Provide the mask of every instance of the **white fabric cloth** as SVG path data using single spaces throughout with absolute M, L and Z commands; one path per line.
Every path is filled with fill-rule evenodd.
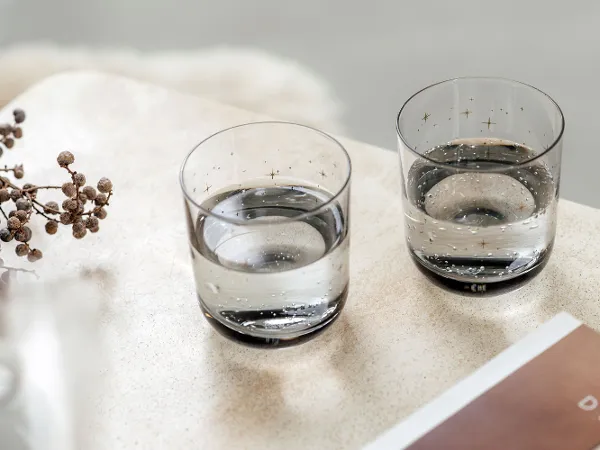
M 256 49 L 232 48 L 218 48 L 194 51 L 167 51 L 146 53 L 131 49 L 98 49 L 83 47 L 67 47 L 49 44 L 30 43 L 17 45 L 0 50 L 0 107 L 4 106 L 15 97 L 37 82 L 49 76 L 71 70 L 93 70 L 125 76 L 230 105 L 264 114 L 277 119 L 301 123 L 337 133 L 342 131 L 341 106 L 325 80 L 297 62 Z

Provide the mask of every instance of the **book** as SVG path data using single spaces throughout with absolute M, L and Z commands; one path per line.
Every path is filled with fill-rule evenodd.
M 367 446 L 364 450 L 428 450 L 432 449 L 455 450 L 483 449 L 488 450 L 530 450 L 591 450 L 600 445 L 600 334 L 567 313 L 561 313 L 500 354 L 475 372 L 417 411 Z

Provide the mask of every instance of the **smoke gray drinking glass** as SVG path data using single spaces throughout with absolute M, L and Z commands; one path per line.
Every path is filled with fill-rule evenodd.
M 410 253 L 427 273 L 455 288 L 477 292 L 489 291 L 493 287 L 505 286 L 540 270 L 549 257 L 554 242 L 559 191 L 564 117 L 557 103 L 537 88 L 515 81 L 496 78 L 457 78 L 438 83 L 421 90 L 406 101 L 397 118 L 397 127 L 402 176 L 406 239 Z
M 219 332 L 236 341 L 255 346 L 284 346 L 299 343 L 313 336 L 335 320 L 342 310 L 348 293 L 349 273 L 349 201 L 351 170 L 350 158 L 341 144 L 329 135 L 307 126 L 283 122 L 256 122 L 229 128 L 210 136 L 190 152 L 182 166 L 180 180 L 185 199 L 185 210 L 198 300 L 205 317 Z

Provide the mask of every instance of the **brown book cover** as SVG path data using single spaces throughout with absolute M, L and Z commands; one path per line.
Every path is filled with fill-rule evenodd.
M 420 450 L 440 449 L 531 450 L 591 450 L 600 445 L 600 334 L 565 313 L 561 313 L 527 337 L 502 353 L 487 364 L 368 446 L 369 450 L 397 449 Z

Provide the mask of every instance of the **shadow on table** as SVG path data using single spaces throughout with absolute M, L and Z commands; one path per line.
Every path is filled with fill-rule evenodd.
M 366 430 L 376 429 L 377 415 L 374 411 L 382 406 L 375 398 L 386 402 L 385 409 L 398 400 L 385 395 L 385 386 L 378 385 L 375 378 L 365 378 L 365 367 L 371 363 L 351 319 L 343 316 L 325 333 L 314 340 L 300 346 L 281 350 L 260 350 L 242 347 L 213 333 L 210 342 L 212 353 L 211 364 L 219 365 L 219 384 L 224 387 L 216 399 L 212 413 L 215 426 L 226 428 L 228 445 L 246 441 L 251 449 L 267 442 L 266 448 L 304 448 L 354 447 Z
M 222 446 L 233 448 L 241 442 L 246 442 L 248 447 L 253 448 L 262 443 L 269 443 L 277 449 L 285 442 L 287 447 L 293 448 L 296 442 L 303 442 L 298 448 L 309 448 L 317 443 L 310 440 L 321 433 L 315 431 L 304 436 L 304 427 L 308 431 L 315 416 L 315 410 L 305 411 L 304 406 L 316 400 L 312 394 L 315 387 L 324 379 L 311 379 L 311 368 L 318 370 L 323 363 L 328 364 L 320 356 L 327 353 L 328 349 L 317 345 L 317 340 L 295 347 L 275 350 L 248 348 L 227 340 L 213 331 L 209 339 L 211 357 L 206 363 L 212 365 L 211 372 L 217 374 L 213 384 L 220 386 L 211 413 L 211 420 L 217 428 L 221 428 L 221 433 L 226 433 Z M 331 334 L 322 336 L 325 341 L 331 341 Z M 310 351 L 309 347 L 318 351 Z
M 544 301 L 539 303 L 535 313 L 540 321 L 546 321 L 562 311 L 566 311 L 593 328 L 600 330 L 600 273 L 599 263 L 589 264 L 583 261 L 569 261 L 569 269 L 568 274 L 564 269 L 562 264 L 551 265 L 547 269 L 547 288 L 539 294 L 543 295 Z
M 497 308 L 498 304 L 495 297 L 458 297 L 445 295 L 444 291 L 424 279 L 420 288 L 425 294 L 421 305 L 422 313 L 431 319 L 434 326 L 437 322 L 439 328 L 445 335 L 454 337 L 453 346 L 462 352 L 472 356 L 470 363 L 477 366 L 484 364 L 494 355 L 500 352 L 509 345 L 503 326 L 506 318 L 502 312 L 502 308 Z
M 359 448 L 414 410 L 427 399 L 417 394 L 428 379 L 436 379 L 433 372 L 446 364 L 465 365 L 463 376 L 509 345 L 501 328 L 492 320 L 470 317 L 447 310 L 439 300 L 439 292 L 431 296 L 431 300 L 420 305 L 425 317 L 444 316 L 444 325 L 441 334 L 426 344 L 428 354 L 420 355 L 426 360 L 441 360 L 432 368 L 425 364 L 397 364 L 402 355 L 394 355 L 404 344 L 393 339 L 400 325 L 394 311 L 376 316 L 378 320 L 348 311 L 323 335 L 301 346 L 279 350 L 259 350 L 242 347 L 212 332 L 210 339 L 211 356 L 208 362 L 218 378 L 213 384 L 220 385 L 211 414 L 211 422 L 226 435 L 223 446 L 245 441 L 249 448 L 264 442 L 278 449 L 285 443 L 286 448 Z M 448 386 L 440 385 L 424 390 L 436 394 Z M 448 347 L 456 351 L 457 358 L 448 353 Z M 432 285 L 424 289 L 440 290 Z M 362 332 L 374 328 L 376 333 Z

